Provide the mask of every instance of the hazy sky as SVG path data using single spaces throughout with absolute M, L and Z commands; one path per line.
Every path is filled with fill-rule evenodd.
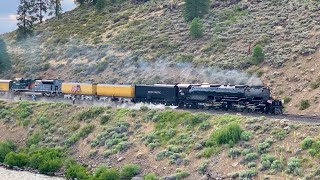
M 17 28 L 16 24 L 17 24 L 16 16 L 17 10 L 20 0 L 0 0 L 0 34 L 1 34 L 15 30 Z M 73 1 L 74 0 L 62 0 L 62 5 L 63 11 L 67 11 L 71 10 L 76 7 Z

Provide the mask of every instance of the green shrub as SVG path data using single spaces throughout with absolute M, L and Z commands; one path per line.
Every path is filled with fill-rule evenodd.
M 120 180 L 120 176 L 118 171 L 116 169 L 112 168 L 110 168 L 110 169 L 104 166 L 100 166 L 94 173 L 92 180 Z
M 284 166 L 282 162 L 278 160 L 274 160 L 276 161 L 273 161 L 271 165 L 271 169 L 274 171 L 279 172 L 283 170 Z
M 206 121 L 202 122 L 199 126 L 199 130 L 205 131 L 209 129 L 210 129 L 211 125 L 209 122 Z
M 203 35 L 203 25 L 200 19 L 201 18 L 194 18 L 191 23 L 190 28 L 190 34 L 192 38 L 201 38 Z
M 232 158 L 235 158 L 241 155 L 241 153 L 240 149 L 236 148 L 231 148 L 229 151 L 228 156 Z
M 313 138 L 309 137 L 306 137 L 303 141 L 301 146 L 303 147 L 301 148 L 305 150 L 311 148 L 314 142 L 315 142 Z
M 257 159 L 258 157 L 257 153 L 248 153 L 245 157 L 244 159 L 247 161 L 252 161 Z
M 197 17 L 201 18 L 208 12 L 209 8 L 210 1 L 208 0 L 196 0 L 198 1 L 190 0 L 185 0 L 184 11 L 184 17 L 186 21 L 190 21 Z
M 42 133 L 38 132 L 35 132 L 35 133 L 28 137 L 26 141 L 26 145 L 29 147 L 32 145 L 36 145 L 41 141 L 42 137 Z
M 261 157 L 261 166 L 258 168 L 263 171 L 264 170 L 266 170 L 270 168 L 272 164 L 276 159 L 273 155 L 263 154 Z
M 284 130 L 280 129 L 276 129 L 272 131 L 271 134 L 275 135 L 275 136 L 278 140 L 282 140 L 285 139 L 286 136 L 286 132 Z
M 284 104 L 289 104 L 287 103 L 291 102 L 292 98 L 290 97 L 285 96 L 283 99 Z
M 247 164 L 248 168 L 252 168 L 257 166 L 256 162 L 250 162 Z
M 300 175 L 301 173 L 301 161 L 297 158 L 295 157 L 291 157 L 293 158 L 290 158 L 287 164 L 287 171 L 289 174 Z
M 71 161 L 67 163 L 65 173 L 65 177 L 68 179 L 74 179 L 85 180 L 89 178 L 87 169 L 81 165 L 77 164 L 75 161 Z
M 88 110 L 83 111 L 78 115 L 78 119 L 81 121 L 84 121 L 89 119 L 93 119 L 97 117 L 105 111 L 106 110 L 102 107 L 91 107 L 93 108 L 89 108 Z
M 299 110 L 304 110 L 310 107 L 310 105 L 309 100 L 301 100 L 299 104 Z
M 85 126 L 81 129 L 66 140 L 65 144 L 69 146 L 71 146 L 76 143 L 76 142 L 80 140 L 80 138 L 84 138 L 86 137 L 94 130 L 95 126 L 93 125 L 87 125 Z
M 110 115 L 103 115 L 100 119 L 100 124 L 103 125 L 110 121 L 112 119 Z
M 212 154 L 218 154 L 221 150 L 221 148 L 217 146 L 213 146 L 211 147 L 207 147 L 202 150 L 201 156 L 206 158 L 210 158 Z
M 157 180 L 156 174 L 152 173 L 149 173 L 145 175 L 143 179 L 146 180 Z
M 247 131 L 243 131 L 241 134 L 241 140 L 245 141 L 249 141 L 252 137 L 252 133 Z
M 257 146 L 257 149 L 258 153 L 262 154 L 266 153 L 271 146 L 273 142 L 272 139 L 266 139 L 265 142 L 261 143 L 260 142 Z
M 183 171 L 181 172 L 177 172 L 175 175 L 175 176 L 178 180 L 183 179 L 189 176 L 190 174 L 187 172 Z
M 240 124 L 235 123 L 231 123 L 221 129 L 219 129 L 213 132 L 210 138 L 207 143 L 211 144 L 215 144 L 216 143 L 221 145 L 222 144 L 228 144 L 231 140 L 233 143 L 237 143 L 240 139 L 243 131 L 239 125 Z
M 47 174 L 51 174 L 59 170 L 62 166 L 62 161 L 63 153 L 59 150 L 51 148 L 41 148 L 36 150 L 30 154 L 30 161 L 29 163 L 32 168 L 37 169 L 42 173 Z
M 251 59 L 251 63 L 257 65 L 263 62 L 265 55 L 263 51 L 263 49 L 261 45 L 257 44 L 253 49 L 253 53 Z
M 199 165 L 197 169 L 200 174 L 204 174 L 207 170 L 208 165 L 208 161 L 205 161 L 203 162 Z
M 4 163 L 10 166 L 11 167 L 15 166 L 20 167 L 22 167 L 26 166 L 29 160 L 29 158 L 27 154 L 23 153 L 17 153 L 11 152 L 9 153 L 5 156 Z
M 15 151 L 16 147 L 16 145 L 11 141 L 3 141 L 1 142 L 0 143 L 0 162 L 4 162 L 5 158 L 7 154 L 13 151 Z
M 127 180 L 131 180 L 131 178 L 138 174 L 140 170 L 140 166 L 139 166 L 135 164 L 125 164 L 121 169 L 120 174 L 121 178 Z
M 239 174 L 239 179 L 243 180 L 246 179 L 251 179 L 257 175 L 257 173 L 256 169 L 248 169 L 250 170 L 240 171 Z

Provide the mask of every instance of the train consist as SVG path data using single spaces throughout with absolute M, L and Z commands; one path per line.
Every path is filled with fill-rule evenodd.
M 269 89 L 263 86 L 229 85 L 199 84 L 177 84 L 169 85 L 165 84 L 143 85 L 117 85 L 90 83 L 81 83 L 65 82 L 61 80 L 21 79 L 14 80 L 0 80 L 0 91 L 16 94 L 21 94 L 23 93 L 51 97 L 57 97 L 62 96 L 66 98 L 86 100 L 104 100 L 109 99 L 115 101 L 129 101 L 135 103 L 143 102 L 144 103 L 162 104 L 190 108 L 195 108 L 218 109 L 245 112 L 257 112 L 269 114 L 282 114 L 282 110 L 283 108 L 281 100 L 273 99 Z

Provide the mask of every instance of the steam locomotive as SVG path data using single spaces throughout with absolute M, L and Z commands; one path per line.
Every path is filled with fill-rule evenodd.
M 163 104 L 169 106 L 177 106 L 187 108 L 192 108 L 196 109 L 200 108 L 209 109 L 218 109 L 228 111 L 234 111 L 271 114 L 283 114 L 283 108 L 282 101 L 271 97 L 270 89 L 263 86 L 231 85 L 201 84 L 165 84 L 143 85 L 138 84 L 134 85 L 117 85 L 90 83 L 81 83 L 65 82 L 61 80 L 23 79 L 17 79 L 15 80 L 0 80 L 0 91 L 16 94 L 26 93 L 40 96 L 55 97 L 64 96 L 62 97 L 68 98 L 86 100 L 104 100 L 109 99 L 113 101 L 130 101 L 134 103 L 144 103 Z

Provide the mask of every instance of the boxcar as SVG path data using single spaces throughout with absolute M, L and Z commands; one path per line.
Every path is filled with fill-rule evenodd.
M 134 101 L 137 102 L 145 102 L 160 103 L 173 104 L 171 105 L 177 104 L 178 98 L 178 86 L 174 85 L 163 85 L 157 84 L 159 85 L 136 85 L 135 88 L 135 96 Z
M 134 86 L 128 85 L 114 85 L 102 84 L 98 84 L 97 87 L 97 94 L 98 96 L 109 97 L 118 97 L 129 98 L 133 98 L 134 96 Z
M 0 80 L 0 92 L 6 92 L 10 91 L 12 85 L 12 81 L 10 80 Z
M 97 91 L 97 84 L 93 83 L 62 83 L 61 89 L 63 94 L 86 95 L 96 95 Z

